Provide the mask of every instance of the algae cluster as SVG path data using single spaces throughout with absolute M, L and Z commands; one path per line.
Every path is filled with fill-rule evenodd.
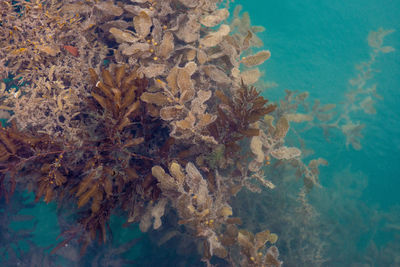
M 232 199 L 243 188 L 256 192 L 275 189 L 275 185 L 270 178 L 265 179 L 264 166 L 273 162 L 272 167 L 291 164 L 304 179 L 307 190 L 318 184 L 318 166 L 327 162 L 322 159 L 313 160 L 307 165 L 301 162 L 301 149 L 284 145 L 291 121 L 310 121 L 308 114 L 291 114 L 293 94 L 289 94 L 280 105 L 270 104 L 253 85 L 261 76 L 258 66 L 271 56 L 270 51 L 259 49 L 263 44 L 256 34 L 264 29 L 251 25 L 247 12 L 240 16 L 237 8 L 230 23 L 228 3 L 215 0 L 202 0 L 34 1 L 7 1 L 0 2 L 0 79 L 11 78 L 19 84 L 17 88 L 1 82 L 1 116 L 9 121 L 0 131 L 0 195 L 9 201 L 16 189 L 33 191 L 37 201 L 56 202 L 61 207 L 66 207 L 76 214 L 76 223 L 63 233 L 64 240 L 54 248 L 55 252 L 78 239 L 82 254 L 96 239 L 106 244 L 109 239 L 108 223 L 112 214 L 124 214 L 127 223 L 138 223 L 142 231 L 162 229 L 167 215 L 175 212 L 179 218 L 173 228 L 185 230 L 200 247 L 203 261 L 210 265 L 219 257 L 225 264 L 245 266 L 281 266 L 278 249 L 275 245 L 279 236 L 265 229 L 254 233 L 240 227 L 242 220 L 235 215 Z M 326 107 L 318 111 L 319 117 L 331 109 Z M 307 96 L 297 95 L 294 100 L 303 101 Z M 276 173 L 275 180 L 282 178 Z

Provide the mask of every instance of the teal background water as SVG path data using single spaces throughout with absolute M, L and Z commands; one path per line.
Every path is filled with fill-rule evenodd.
M 380 28 L 397 30 L 385 39 L 385 43 L 396 48 L 396 52 L 380 55 L 373 66 L 378 71 L 370 82 L 377 84 L 377 92 L 384 98 L 376 102 L 376 115 L 356 114 L 354 119 L 366 125 L 361 143 L 363 147 L 360 151 L 345 147 L 345 137 L 339 132 L 332 134 L 329 144 L 324 138 L 321 132 L 311 130 L 304 136 L 308 147 L 329 161 L 329 166 L 322 168 L 320 177 L 323 188 L 310 197 L 310 203 L 314 205 L 319 213 L 321 222 L 339 225 L 331 235 L 341 235 L 341 242 L 334 238 L 329 238 L 327 261 L 321 266 L 400 266 L 398 256 L 392 255 L 395 250 L 400 255 L 400 218 L 399 214 L 400 196 L 400 55 L 400 1 L 357 0 L 319 1 L 311 0 L 275 0 L 271 1 L 235 1 L 243 5 L 243 10 L 249 11 L 252 24 L 267 27 L 262 36 L 265 46 L 273 52 L 271 58 L 264 66 L 266 80 L 275 81 L 280 86 L 268 90 L 264 95 L 278 98 L 284 96 L 283 89 L 309 91 L 311 99 L 320 99 L 322 103 L 336 103 L 339 111 L 349 88 L 349 80 L 356 75 L 355 65 L 368 60 L 371 49 L 368 45 L 367 38 L 369 32 Z
M 385 42 L 398 50 L 394 52 L 382 55 L 378 58 L 374 68 L 380 71 L 375 76 L 373 82 L 378 84 L 377 92 L 385 99 L 377 102 L 377 114 L 357 118 L 366 124 L 362 151 L 347 150 L 343 148 L 344 136 L 337 136 L 334 144 L 326 144 L 322 137 L 314 142 L 316 153 L 330 158 L 332 171 L 350 163 L 356 169 L 363 170 L 369 177 L 369 186 L 363 200 L 387 206 L 400 204 L 399 190 L 400 186 L 400 71 L 400 1 L 383 1 L 373 0 L 361 1 L 349 0 L 327 1 L 303 0 L 277 1 L 238 1 L 250 15 L 253 24 L 267 27 L 262 37 L 265 45 L 272 53 L 272 57 L 265 65 L 266 79 L 278 82 L 279 87 L 272 89 L 274 93 L 283 94 L 283 89 L 310 91 L 310 98 L 320 99 L 324 103 L 341 103 L 349 86 L 348 80 L 355 75 L 355 64 L 368 60 L 370 49 L 367 42 L 368 33 L 379 28 L 398 30 L 386 38 Z M 326 178 L 322 175 L 322 183 L 327 183 L 329 179 L 329 172 Z
M 337 110 L 342 112 L 346 92 L 349 88 L 349 80 L 356 75 L 355 64 L 368 60 L 371 49 L 367 42 L 368 33 L 381 27 L 387 29 L 396 29 L 394 33 L 385 38 L 385 43 L 396 48 L 396 52 L 380 55 L 377 59 L 373 67 L 379 71 L 371 81 L 378 84 L 377 91 L 385 99 L 376 101 L 376 115 L 356 114 L 355 120 L 365 123 L 364 136 L 361 142 L 363 147 L 359 152 L 345 146 L 345 137 L 338 131 L 332 133 L 330 143 L 325 140 L 321 131 L 314 129 L 306 133 L 304 137 L 308 147 L 316 151 L 314 156 L 327 158 L 329 166 L 321 168 L 320 177 L 322 188 L 317 188 L 310 194 L 309 201 L 320 215 L 319 221 L 333 232 L 327 239 L 326 258 L 330 259 L 321 266 L 400 266 L 391 253 L 397 250 L 400 255 L 400 212 L 400 73 L 400 1 L 378 0 L 337 0 L 333 1 L 301 0 L 276 0 L 270 1 L 242 0 L 234 3 L 243 5 L 243 11 L 249 12 L 252 24 L 265 26 L 266 31 L 260 34 L 266 48 L 272 52 L 272 57 L 261 67 L 265 72 L 265 80 L 276 82 L 279 86 L 267 90 L 262 94 L 276 101 L 284 96 L 283 89 L 310 91 L 310 99 L 320 99 L 322 103 L 337 103 Z M 118 247 L 126 241 L 139 237 L 143 237 L 135 247 L 124 254 L 128 259 L 137 259 L 133 266 L 151 266 L 146 264 L 158 262 L 158 266 L 172 266 L 174 257 L 187 257 L 186 266 L 196 266 L 194 259 L 187 255 L 177 255 L 174 250 L 164 246 L 160 249 L 139 233 L 137 228 L 126 229 L 121 227 L 123 221 L 114 216 L 111 226 L 114 232 L 114 247 Z M 36 219 L 13 224 L 12 228 L 16 231 L 21 228 L 30 228 L 37 225 L 31 237 L 39 246 L 47 248 L 59 234 L 55 205 L 42 204 L 20 211 L 24 215 L 34 215 Z M 284 262 L 292 262 L 286 258 L 284 248 L 281 253 Z M 282 229 L 278 229 L 278 235 L 283 236 Z M 376 246 L 376 250 L 370 248 L 372 243 Z M 20 244 L 23 248 L 27 249 L 27 244 Z M 284 245 L 281 239 L 277 246 Z M 314 229 L 321 232 L 326 228 Z M 306 266 L 299 263 L 295 266 Z M 360 263 L 368 265 L 356 265 Z

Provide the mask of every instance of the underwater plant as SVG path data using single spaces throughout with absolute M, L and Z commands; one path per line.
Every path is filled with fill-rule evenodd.
M 331 136 L 332 131 L 340 131 L 346 138 L 345 144 L 347 148 L 351 147 L 356 150 L 361 150 L 362 146 L 361 141 L 363 137 L 362 131 L 367 125 L 359 120 L 360 114 L 364 113 L 371 116 L 376 114 L 375 103 L 383 98 L 378 92 L 378 85 L 373 79 L 375 73 L 380 71 L 374 67 L 378 57 L 384 54 L 390 53 L 395 51 L 394 47 L 384 44 L 385 38 L 395 31 L 380 28 L 375 31 L 370 31 L 368 35 L 367 40 L 370 50 L 369 55 L 369 59 L 360 63 L 355 66 L 356 71 L 354 76 L 349 79 L 349 85 L 341 105 L 337 105 L 333 103 L 323 104 L 317 99 L 311 101 L 308 92 L 301 92 L 285 90 L 286 94 L 285 98 L 281 101 L 277 113 L 284 114 L 287 119 L 294 124 L 299 124 L 303 127 L 296 127 L 298 136 L 301 143 L 305 142 L 301 137 L 301 133 L 305 132 L 315 127 L 321 128 L 326 139 Z M 304 143 L 302 146 L 304 150 Z
M 229 265 L 252 266 L 281 266 L 277 242 L 279 236 L 268 229 L 259 229 L 253 232 L 241 227 L 242 219 L 236 216 L 232 200 L 244 187 L 252 192 L 261 192 L 263 187 L 272 190 L 277 186 L 264 176 L 264 166 L 271 164 L 276 170 L 282 165 L 295 166 L 308 191 L 318 183 L 318 166 L 327 162 L 322 159 L 311 160 L 307 165 L 301 162 L 301 149 L 286 146 L 284 141 L 294 117 L 289 114 L 290 94 L 280 105 L 272 104 L 253 86 L 262 75 L 257 67 L 270 58 L 271 54 L 268 50 L 255 51 L 262 43 L 255 33 L 262 31 L 262 27 L 251 26 L 247 12 L 240 19 L 238 8 L 234 13 L 234 20 L 228 25 L 229 10 L 218 0 L 168 0 L 157 2 L 149 0 L 89 1 L 7 1 L 0 2 L 0 77 L 12 79 L 19 87 L 12 87 L 3 80 L 0 99 L 3 118 L 8 120 L 0 130 L 0 196 L 9 202 L 17 187 L 33 191 L 37 201 L 58 203 L 61 214 L 64 207 L 74 214 L 74 224 L 62 233 L 63 240 L 52 251 L 57 253 L 70 244 L 79 242 L 82 256 L 94 240 L 108 244 L 111 236 L 109 222 L 112 215 L 124 215 L 127 224 L 137 223 L 143 232 L 163 229 L 169 213 L 177 214 L 177 220 L 167 226 L 184 230 L 201 248 L 202 259 L 208 266 L 219 260 Z

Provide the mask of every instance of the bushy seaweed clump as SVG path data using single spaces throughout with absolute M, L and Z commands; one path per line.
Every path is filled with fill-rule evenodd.
M 2 79 L 11 74 L 25 82 L 18 90 L 2 83 L 1 109 L 10 116 L 8 125 L 0 130 L 0 179 L 1 195 L 9 200 L 17 185 L 34 191 L 37 201 L 43 198 L 44 202 L 76 203 L 78 224 L 64 233 L 65 239 L 56 249 L 77 238 L 81 243 L 83 252 L 94 239 L 106 242 L 110 215 L 123 211 L 129 223 L 138 222 L 142 231 L 161 228 L 163 215 L 172 208 L 178 213 L 180 223 L 196 239 L 203 242 L 203 260 L 208 263 L 215 255 L 229 263 L 247 266 L 280 266 L 278 249 L 274 245 L 278 236 L 267 230 L 254 234 L 244 229 L 239 229 L 241 218 L 234 217 L 230 199 L 244 187 L 256 192 L 260 191 L 259 184 L 271 189 L 276 186 L 264 178 L 263 166 L 273 158 L 282 163 L 293 160 L 298 163 L 300 171 L 310 180 L 310 188 L 316 181 L 318 162 L 312 166 L 300 165 L 300 149 L 284 146 L 284 139 L 289 129 L 289 122 L 283 114 L 275 113 L 276 105 L 267 105 L 268 101 L 252 86 L 261 75 L 257 67 L 270 57 L 270 51 L 264 50 L 254 53 L 252 49 L 262 44 L 255 34 L 263 28 L 251 26 L 247 14 L 240 19 L 236 10 L 232 24 L 227 24 L 228 8 L 218 8 L 219 0 L 111 1 L 76 2 L 55 0 L 36 3 L 21 1 L 2 1 L 1 5 L 0 74 Z

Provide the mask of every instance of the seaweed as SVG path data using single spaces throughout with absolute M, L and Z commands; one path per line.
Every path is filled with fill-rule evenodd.
M 148 114 L 146 105 L 140 102 L 139 98 L 147 87 L 146 79 L 138 79 L 135 73 L 125 74 L 125 67 L 116 67 L 113 78 L 108 70 L 103 70 L 102 81 L 97 81 L 93 88 L 91 96 L 87 98 L 88 108 L 88 120 L 95 119 L 96 123 L 91 127 L 80 144 L 75 144 L 60 140 L 54 140 L 44 134 L 36 135 L 29 135 L 16 130 L 15 124 L 10 127 L 1 129 L 2 155 L 2 194 L 8 199 L 15 189 L 16 176 L 26 176 L 34 174 L 30 179 L 36 192 L 36 202 L 43 197 L 47 203 L 56 199 L 60 200 L 72 197 L 76 198 L 78 208 L 90 206 L 80 220 L 82 226 L 90 235 L 91 239 L 95 239 L 98 233 L 101 241 L 106 242 L 106 225 L 112 210 L 117 204 L 119 195 L 130 196 L 127 192 L 139 190 L 141 197 L 150 200 L 156 200 L 159 194 L 159 190 L 154 182 L 139 178 L 138 172 L 145 177 L 150 170 L 145 168 L 156 158 L 150 151 L 156 152 L 157 145 L 162 145 L 162 139 L 158 139 L 153 148 L 143 145 L 145 140 L 151 139 L 153 135 L 163 135 L 163 128 L 159 128 L 159 122 Z M 32 166 L 41 166 L 36 174 Z M 98 78 L 92 69 L 93 79 Z M 78 159 L 75 154 L 76 150 L 80 151 Z
M 8 124 L 0 130 L 0 193 L 8 202 L 18 186 L 33 191 L 37 202 L 58 203 L 58 212 L 72 215 L 70 227 L 63 227 L 59 244 L 52 248 L 53 254 L 60 254 L 67 246 L 79 244 L 82 256 L 97 239 L 99 246 L 109 246 L 111 240 L 110 219 L 112 215 L 123 215 L 127 224 L 137 223 L 143 232 L 182 229 L 202 250 L 202 260 L 207 264 L 217 261 L 232 265 L 263 266 L 281 266 L 278 250 L 274 245 L 278 236 L 266 230 L 254 234 L 238 226 L 241 222 L 231 204 L 232 198 L 244 187 L 256 192 L 262 191 L 254 181 L 272 190 L 276 186 L 263 175 L 264 162 L 270 163 L 270 155 L 281 162 L 299 160 L 300 149 L 284 146 L 284 140 L 290 128 L 289 121 L 253 85 L 261 75 L 256 66 L 265 62 L 271 55 L 267 49 L 254 54 L 251 48 L 260 44 L 256 33 L 263 29 L 251 26 L 247 15 L 243 16 L 243 28 L 235 22 L 229 26 L 225 22 L 229 15 L 228 8 L 219 8 L 219 0 L 180 1 L 87 1 L 83 3 L 59 1 L 28 2 L 17 1 L 20 7 L 16 12 L 12 1 L 1 2 L 2 27 L 0 31 L 6 38 L 0 40 L 0 78 L 10 73 L 21 79 L 18 90 L 3 90 L 1 109 L 10 114 Z M 278 119 L 275 124 L 262 120 L 266 115 Z M 175 211 L 175 221 L 166 224 L 166 218 Z M 317 174 L 317 167 L 314 163 L 311 174 Z M 102 258 L 109 260 L 108 254 Z
M 260 120 L 265 115 L 274 111 L 277 105 L 272 104 L 265 106 L 268 100 L 263 98 L 255 88 L 250 86 L 247 86 L 242 82 L 241 88 L 236 91 L 235 95 L 231 99 L 221 91 L 216 91 L 216 95 L 219 99 L 221 103 L 217 106 L 218 117 L 216 121 L 208 127 L 212 136 L 221 144 L 225 145 L 225 153 L 231 153 L 239 150 L 239 146 L 237 142 L 246 137 L 258 136 L 261 130 L 251 125 Z

